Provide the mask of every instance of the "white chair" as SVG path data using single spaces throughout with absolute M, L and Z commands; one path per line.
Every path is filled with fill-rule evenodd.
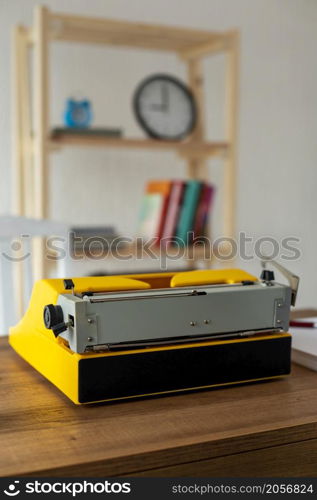
M 33 284 L 33 278 L 31 241 L 33 237 L 44 237 L 54 235 L 65 236 L 66 238 L 68 226 L 64 224 L 42 219 L 35 219 L 19 216 L 0 216 L 0 335 L 6 335 L 10 326 L 15 324 L 19 318 L 18 309 L 17 297 L 23 293 L 24 305 L 28 302 Z M 14 275 L 14 271 L 17 266 L 23 266 L 23 281 L 15 284 Z M 23 290 L 17 290 L 17 286 L 23 287 Z

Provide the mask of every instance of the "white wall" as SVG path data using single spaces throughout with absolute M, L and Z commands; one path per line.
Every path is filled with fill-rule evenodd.
M 238 230 L 253 236 L 269 235 L 281 239 L 287 235 L 301 238 L 302 259 L 289 265 L 303 277 L 299 305 L 316 306 L 317 292 L 315 250 L 317 246 L 316 218 L 317 214 L 316 190 L 317 186 L 317 132 L 316 92 L 317 4 L 315 0 L 161 0 L 157 2 L 153 0 L 42 0 L 52 10 L 145 22 L 215 30 L 239 28 L 242 34 L 241 61 L 239 142 Z M 51 166 L 52 214 L 55 219 L 79 223 L 115 223 L 122 234 L 132 234 L 135 226 L 137 204 L 147 177 L 183 176 L 183 163 L 170 154 L 70 149 L 53 155 Z M 78 91 L 93 100 L 96 125 L 123 126 L 127 135 L 142 136 L 134 120 L 130 105 L 131 93 L 142 77 L 157 71 L 166 71 L 185 77 L 183 64 L 171 55 L 70 44 L 56 44 L 52 47 L 51 110 L 51 124 L 60 124 L 64 99 Z M 10 28 L 15 23 L 32 24 L 32 7 L 38 3 L 34 0 L 0 0 L 0 142 L 1 146 L 0 167 L 0 213 L 8 212 L 10 204 Z M 207 63 L 209 96 L 208 133 L 215 138 L 221 138 L 223 90 L 221 76 L 223 67 L 221 57 Z M 209 167 L 216 183 L 221 180 L 221 162 L 213 162 Z M 258 264 L 252 262 L 244 266 L 258 273 Z M 214 223 L 219 233 L 217 206 Z

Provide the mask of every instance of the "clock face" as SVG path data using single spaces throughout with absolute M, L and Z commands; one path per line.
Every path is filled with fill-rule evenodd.
M 144 130 L 152 137 L 160 139 L 171 140 L 182 139 L 192 131 L 195 125 L 196 117 L 196 109 L 194 100 L 190 90 L 183 83 L 176 79 L 166 75 L 157 75 L 147 79 L 141 83 L 136 92 L 134 98 L 134 108 L 138 121 Z
M 72 112 L 72 115 L 73 121 L 80 125 L 85 124 L 87 119 L 87 112 L 84 108 L 80 107 L 76 107 Z
M 79 101 L 74 99 L 68 99 L 66 104 L 66 108 L 64 114 L 64 120 L 67 127 L 73 127 L 84 128 L 89 126 L 92 119 L 92 111 L 90 101 L 86 100 Z

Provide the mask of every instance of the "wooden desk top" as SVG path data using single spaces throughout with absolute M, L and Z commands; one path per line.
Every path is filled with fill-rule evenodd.
M 133 475 L 166 476 L 216 476 L 315 475 L 317 468 L 317 373 L 294 365 L 291 376 L 280 380 L 168 397 L 94 406 L 75 406 L 53 386 L 15 354 L 7 343 L 7 338 L 0 338 L 0 475 L 95 476 Z

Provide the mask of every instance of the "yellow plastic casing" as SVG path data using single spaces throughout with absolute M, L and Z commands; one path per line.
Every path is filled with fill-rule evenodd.
M 57 303 L 59 294 L 72 293 L 69 291 L 65 291 L 62 279 L 39 280 L 34 287 L 28 309 L 21 321 L 14 327 L 10 328 L 9 343 L 17 353 L 51 382 L 76 404 L 80 404 L 79 399 L 79 364 L 80 360 L 123 355 L 132 356 L 136 354 L 164 351 L 174 349 L 190 349 L 194 347 L 216 346 L 225 343 L 232 344 L 233 349 L 235 343 L 247 342 L 291 336 L 285 333 L 279 333 L 265 337 L 263 335 L 255 337 L 185 344 L 179 345 L 111 352 L 78 354 L 71 351 L 63 339 L 54 337 L 53 333 L 45 328 L 43 320 L 43 310 L 45 305 Z M 73 278 L 76 293 L 87 291 L 110 291 L 147 289 L 158 286 L 164 287 L 173 280 L 175 285 L 177 275 L 181 278 L 178 283 L 193 283 L 190 273 L 165 273 L 102 277 Z M 236 273 L 237 269 L 231 271 L 232 279 L 251 279 L 251 275 Z M 206 277 L 212 279 L 211 271 L 201 271 L 201 277 L 204 285 Z M 235 381 L 227 384 L 214 384 L 203 387 L 212 387 L 216 385 L 229 385 L 241 382 Z M 163 392 L 178 392 L 194 389 L 190 388 Z M 129 397 L 138 397 L 153 394 L 149 393 Z M 219 279 L 219 271 L 214 271 L 215 275 Z M 229 278 L 227 272 L 224 277 Z M 185 278 L 188 274 L 190 279 Z
M 197 286 L 221 284 L 231 284 L 240 283 L 244 281 L 259 281 L 256 277 L 240 269 L 226 269 L 220 270 L 199 270 L 177 273 L 171 280 L 170 286 L 173 287 Z

